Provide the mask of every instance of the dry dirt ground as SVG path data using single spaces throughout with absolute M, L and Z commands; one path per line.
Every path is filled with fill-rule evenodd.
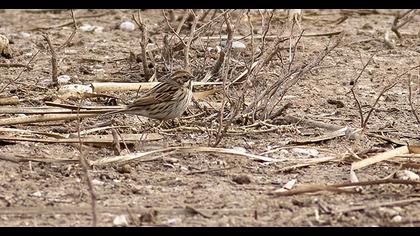
M 345 35 L 335 49 L 288 90 L 276 108 L 291 105 L 272 119 L 251 119 L 232 122 L 217 147 L 268 157 L 272 161 L 259 161 L 243 155 L 230 155 L 219 152 L 192 151 L 185 153 L 175 151 L 146 156 L 149 162 L 139 158 L 126 162 L 89 166 L 88 171 L 96 198 L 97 225 L 162 226 L 420 226 L 420 188 L 418 184 L 394 183 L 375 184 L 376 179 L 396 180 L 392 174 L 398 170 L 409 170 L 419 175 L 417 159 L 399 158 L 370 165 L 355 172 L 360 182 L 373 181 L 369 185 L 282 196 L 272 194 L 285 186 L 293 190 L 303 186 L 350 183 L 350 163 L 357 161 L 350 151 L 365 159 L 408 143 L 413 144 L 419 141 L 420 129 L 409 102 L 408 78 L 411 78 L 412 101 L 414 109 L 420 114 L 420 87 L 418 67 L 420 60 L 420 12 L 414 13 L 412 21 L 400 28 L 400 39 L 390 30 L 397 13 L 405 10 L 304 10 L 301 26 L 305 31 L 296 48 L 292 67 L 297 67 L 310 63 L 334 36 L 321 34 L 343 31 Z M 93 221 L 91 196 L 80 161 L 79 143 L 49 143 L 19 140 L 10 141 L 3 137 L 53 139 L 45 133 L 64 135 L 101 126 L 114 125 L 120 134 L 156 133 L 160 138 L 154 141 L 139 140 L 127 146 L 131 153 L 143 152 L 171 147 L 211 147 L 217 141 L 222 93 L 206 96 L 199 102 L 203 110 L 192 104 L 182 119 L 158 127 L 159 122 L 130 115 L 118 115 L 111 118 L 97 117 L 83 119 L 79 127 L 77 121 L 54 121 L 0 126 L 0 226 L 91 226 Z M 67 46 L 58 49 L 74 31 L 70 11 L 14 10 L 0 10 L 0 33 L 10 39 L 11 58 L 0 57 L 0 64 L 12 63 L 29 64 L 30 68 L 0 66 L 0 97 L 18 96 L 20 107 L 43 107 L 46 101 L 77 105 L 80 100 L 77 96 L 63 98 L 61 93 L 51 85 L 51 55 L 43 35 L 47 33 L 57 53 L 58 75 L 68 75 L 71 80 L 59 85 L 58 90 L 66 84 L 89 84 L 95 81 L 146 82 L 141 59 L 129 60 L 130 52 L 141 57 L 141 33 L 137 26 L 133 31 L 120 30 L 119 25 L 124 21 L 131 21 L 137 10 L 74 10 L 75 18 L 79 26 L 86 24 L 103 27 L 103 32 L 78 30 Z M 233 80 L 250 65 L 252 49 L 261 47 L 261 36 L 269 22 L 270 12 L 251 11 L 248 17 L 236 11 L 230 15 L 235 28 L 234 36 L 244 36 L 238 40 L 246 45 L 246 50 L 232 49 L 229 80 Z M 222 15 L 191 44 L 190 61 L 192 72 L 202 78 L 213 66 L 217 58 L 216 46 L 220 43 L 219 35 L 226 35 L 226 26 Z M 168 35 L 172 43 L 179 41 L 167 25 L 160 10 L 142 10 L 141 16 L 149 31 L 150 70 L 156 69 L 158 77 L 167 71 L 162 60 L 163 35 Z M 340 127 L 360 128 L 360 115 L 351 89 L 362 67 L 374 55 L 354 87 L 365 117 L 381 91 L 389 84 L 398 82 L 380 98 L 363 132 L 305 144 L 292 142 L 331 133 L 315 124 L 304 122 L 310 120 Z M 283 74 L 282 65 L 287 65 L 289 41 L 285 40 L 276 54 L 249 84 L 244 86 L 246 105 Z M 116 145 L 109 144 L 101 146 L 84 143 L 81 154 L 90 162 L 116 155 Z M 282 27 L 290 23 L 285 11 L 275 11 L 266 38 L 266 48 L 271 45 Z M 103 94 L 115 96 L 119 105 L 135 98 L 137 91 L 122 92 L 112 91 Z M 83 105 L 109 105 L 104 97 L 84 98 Z M 173 67 L 182 67 L 184 55 L 182 50 L 171 55 Z M 172 24 L 175 31 L 184 14 L 182 10 L 176 10 Z M 188 18 L 178 35 L 188 37 L 192 24 Z M 226 100 L 223 125 L 229 122 L 228 116 L 233 109 L 232 103 Z M 232 98 L 240 92 L 243 81 L 228 89 Z M 103 129 L 89 135 L 111 134 L 111 129 Z M 0 112 L 0 119 L 22 116 Z M 197 29 L 210 20 L 213 11 L 204 20 L 198 22 Z M 249 20 L 253 26 L 254 44 L 251 44 Z M 287 121 L 286 116 L 298 117 L 298 122 Z M 283 37 L 290 36 L 290 28 L 285 27 Z M 384 42 L 387 30 L 391 47 Z M 393 140 L 370 136 L 370 132 Z M 194 87 L 200 92 L 212 87 Z M 294 34 L 299 35 L 299 27 L 294 25 Z M 221 81 L 221 76 L 215 76 L 212 81 Z M 329 157 L 329 161 L 315 162 Z M 281 100 L 277 94 L 273 99 Z

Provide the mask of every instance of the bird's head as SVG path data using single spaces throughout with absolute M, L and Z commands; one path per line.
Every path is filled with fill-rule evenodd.
M 179 85 L 187 88 L 191 88 L 192 86 L 192 81 L 194 77 L 190 72 L 183 70 L 178 70 L 171 74 L 170 79 L 171 80 L 175 82 Z

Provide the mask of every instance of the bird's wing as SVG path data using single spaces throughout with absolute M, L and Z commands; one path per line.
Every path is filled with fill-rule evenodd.
M 163 102 L 167 102 L 168 101 L 173 100 L 173 95 L 172 97 L 171 93 L 161 93 L 159 94 L 155 94 L 138 98 L 131 103 L 128 107 L 129 108 L 142 106 L 146 106 Z

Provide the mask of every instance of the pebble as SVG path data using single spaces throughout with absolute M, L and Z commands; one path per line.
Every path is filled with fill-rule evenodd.
M 237 50 L 241 50 L 246 49 L 246 45 L 243 43 L 239 41 L 233 41 L 232 44 L 232 49 Z M 226 45 L 227 41 L 226 40 L 222 40 L 224 41 L 221 41 L 219 46 L 222 48 L 224 48 Z
M 119 168 L 118 167 L 118 172 L 122 174 L 127 173 L 131 173 L 132 169 L 132 167 L 128 164 L 126 164 L 124 165 Z
M 57 77 L 57 80 L 59 84 L 65 84 L 69 83 L 71 79 L 70 76 L 66 75 L 61 75 Z
M 121 23 L 119 27 L 121 30 L 126 31 L 132 31 L 136 28 L 135 27 L 134 23 L 133 23 L 129 21 L 125 21 Z
M 298 148 L 294 148 L 290 150 L 292 151 L 290 152 L 293 152 L 301 155 L 316 156 L 320 153 L 315 149 L 308 149 Z
M 91 86 L 89 85 L 73 84 L 69 84 L 71 85 L 66 85 L 62 87 L 59 89 L 59 93 L 63 94 L 66 93 L 76 94 L 77 93 L 92 93 L 93 90 Z
M 81 31 L 88 32 L 93 31 L 94 26 L 91 25 L 86 23 L 86 24 L 81 25 L 79 28 Z
M 25 32 L 19 32 L 19 35 L 23 38 L 27 38 L 31 36 L 29 33 Z
M 237 175 L 239 176 L 234 176 L 232 179 L 235 183 L 240 184 L 247 184 L 251 183 L 251 180 L 249 176 L 245 175 Z
M 119 215 L 115 217 L 113 221 L 113 225 L 116 226 L 128 226 L 128 221 L 126 216 L 124 215 Z
M 39 191 L 32 193 L 31 195 L 35 197 L 41 197 L 42 195 L 43 194 Z
M 102 33 L 104 28 L 105 27 L 99 26 L 94 26 L 87 23 L 86 23 L 79 27 L 80 30 L 85 32 Z
M 402 217 L 399 215 L 395 215 L 397 216 L 392 217 L 391 221 L 397 223 L 401 222 L 402 221 Z
M 93 179 L 92 182 L 93 185 L 103 185 L 104 183 L 105 182 L 95 179 Z
M 415 173 L 411 171 L 407 170 L 400 170 L 396 172 L 394 176 L 396 179 L 403 180 L 415 181 L 419 180 L 420 176 Z
M 245 148 L 241 147 L 238 147 L 236 146 L 232 148 L 234 150 L 241 153 L 247 153 L 247 150 Z
M 246 49 L 246 45 L 243 43 L 239 41 L 233 41 L 232 44 L 232 49 L 236 49 L 240 50 L 242 49 Z
M 9 42 L 8 38 L 3 35 L 0 34 L 0 56 L 4 56 L 4 57 L 9 59 L 12 58 L 12 52 L 9 46 Z

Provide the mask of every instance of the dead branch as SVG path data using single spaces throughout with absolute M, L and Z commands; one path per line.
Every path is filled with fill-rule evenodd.
M 420 183 L 419 181 L 398 180 L 396 179 L 388 179 L 384 180 L 377 180 L 351 183 L 335 184 L 327 185 L 329 184 L 314 184 L 307 186 L 301 186 L 294 189 L 288 191 L 276 192 L 272 193 L 273 195 L 278 196 L 290 196 L 300 194 L 309 193 L 313 193 L 321 191 L 345 192 L 350 192 L 347 190 L 342 188 L 346 187 L 367 186 L 385 184 L 396 184 L 415 185 L 419 185 Z M 355 193 L 351 190 L 350 193 Z
M 149 38 L 148 37 L 148 31 L 147 27 L 143 22 L 141 17 L 140 10 L 139 9 L 137 13 L 137 17 L 138 19 L 137 20 L 134 14 L 132 17 L 133 19 L 139 28 L 141 32 L 141 43 L 140 43 L 142 54 L 141 52 L 143 69 L 144 71 L 146 80 L 150 79 L 151 75 L 152 76 L 149 70 L 148 66 L 147 55 L 147 51 L 146 51 Z
M 184 49 L 184 66 L 187 71 L 190 71 L 190 65 L 189 52 L 195 31 L 197 25 L 198 19 L 197 15 L 195 14 L 193 10 L 191 10 L 191 14 L 193 17 L 193 22 L 191 27 L 190 32 L 189 38 Z
M 75 35 L 77 31 L 77 25 L 73 10 L 71 8 L 71 14 L 73 22 L 73 26 L 74 28 L 71 34 L 67 40 L 57 49 L 59 51 L 69 45 L 71 41 Z
M 55 50 L 54 47 L 53 47 L 49 37 L 48 34 L 44 34 L 43 36 L 47 43 L 49 47 L 51 56 L 51 66 L 52 64 L 51 75 L 53 84 L 51 85 L 56 86 L 58 85 L 58 81 L 57 76 L 58 78 L 57 60 L 57 55 Z
M 374 56 L 374 54 L 372 54 L 368 61 L 366 63 L 362 68 L 362 69 L 359 74 L 354 81 L 353 85 L 351 89 L 351 92 L 356 102 L 360 117 L 361 121 L 361 126 L 362 128 L 364 124 L 364 120 L 363 111 L 361 105 L 357 96 L 354 90 L 359 79 L 365 70 L 369 63 L 370 63 Z
M 253 110 L 255 113 L 259 108 L 266 109 L 263 107 L 256 107 L 263 99 L 270 99 L 282 84 L 286 84 L 285 88 L 282 92 L 282 97 L 286 91 L 292 86 L 298 82 L 302 76 L 308 72 L 313 68 L 319 64 L 335 47 L 337 47 L 341 40 L 344 35 L 340 34 L 335 40 L 332 45 L 328 45 L 331 43 L 330 41 L 323 51 L 319 52 L 318 56 L 311 62 L 301 68 L 291 71 L 285 75 L 280 79 L 279 79 L 257 96 L 257 98 L 246 108 L 244 113 L 247 114 Z M 273 53 L 270 53 L 271 57 L 267 57 L 265 60 L 271 59 Z
M 20 77 L 24 71 L 27 71 L 30 64 L 34 60 L 41 50 L 40 48 L 31 58 L 26 65 L 24 69 L 21 70 L 17 76 L 13 80 L 9 80 L 9 82 L 4 85 L 3 88 L 0 89 L 0 93 L 1 93 L 9 86 L 13 83 L 15 83 L 19 81 Z
M 402 38 L 402 37 L 398 30 L 405 25 L 411 21 L 416 15 L 416 9 L 411 9 L 402 14 L 401 14 L 398 12 L 394 19 L 393 24 L 391 28 L 392 31 L 396 34 L 398 38 Z M 403 22 L 399 23 L 399 21 L 407 15 L 409 15 Z
M 189 9 L 187 9 L 184 14 L 177 28 L 176 33 L 178 34 L 180 33 L 183 26 L 185 22 L 188 18 L 190 14 Z
M 289 115 L 284 117 L 275 119 L 273 123 L 278 124 L 301 124 L 306 125 L 310 127 L 322 128 L 331 131 L 335 131 L 343 128 L 345 128 L 340 126 L 329 123 L 326 123 L 318 121 L 311 120 L 303 118 L 299 118 L 292 116 Z
M 266 25 L 263 24 L 263 25 L 265 28 L 264 32 L 263 30 L 262 42 L 260 50 L 261 51 L 260 55 L 256 56 L 258 57 L 262 55 L 263 54 L 266 43 L 266 37 L 269 31 L 271 24 L 275 11 L 274 9 L 271 13 L 271 14 Z M 262 20 L 264 20 L 264 18 L 262 15 Z
M 411 110 L 417 121 L 417 123 L 419 123 L 420 125 L 420 120 L 418 115 L 417 114 L 412 101 L 412 93 L 411 80 L 411 76 L 409 76 L 408 81 L 408 99 L 410 106 Z M 418 78 L 418 76 L 414 76 L 412 77 Z
M 227 131 L 231 124 L 234 118 L 239 111 L 239 109 L 234 110 L 235 114 L 224 126 L 222 130 L 223 124 L 223 118 L 224 108 L 226 104 L 226 99 L 229 99 L 227 90 L 229 89 L 227 85 L 228 75 L 230 67 L 230 53 L 232 45 L 234 32 L 232 24 L 230 20 L 230 13 L 226 13 L 224 17 L 227 27 L 227 34 L 228 36 L 226 45 L 223 51 L 225 51 L 224 56 L 228 55 L 228 63 L 226 63 L 226 68 L 225 73 L 223 77 L 223 92 L 222 105 L 219 111 L 219 126 L 218 131 L 216 135 L 216 140 L 214 145 L 212 146 L 216 147 L 221 141 L 227 132 Z M 238 19 L 239 20 L 241 16 L 239 16 Z M 229 103 L 232 104 L 232 102 Z
M 391 81 L 396 81 L 384 87 L 382 91 L 379 94 L 371 108 L 368 113 L 362 127 L 363 128 L 365 129 L 367 125 L 368 120 L 373 111 L 374 111 L 375 107 L 379 101 L 379 100 L 383 95 L 386 92 L 391 89 L 397 84 L 399 83 L 398 79 L 402 76 L 408 73 L 412 70 L 417 68 L 420 67 L 420 65 L 413 67 L 392 79 Z
M 14 67 L 16 68 L 23 67 L 29 70 L 33 69 L 32 68 L 31 66 L 25 64 L 15 63 L 0 63 L 0 67 L 12 68 Z

